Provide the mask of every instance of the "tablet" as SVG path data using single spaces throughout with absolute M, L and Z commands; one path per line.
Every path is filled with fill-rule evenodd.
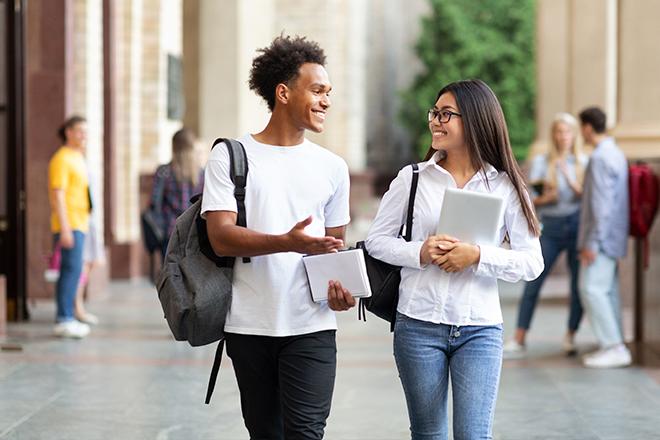
M 437 233 L 451 235 L 464 242 L 482 245 L 499 245 L 499 231 L 503 222 L 504 204 L 504 198 L 490 194 L 460 189 L 448 188 L 445 192 L 441 210 Z

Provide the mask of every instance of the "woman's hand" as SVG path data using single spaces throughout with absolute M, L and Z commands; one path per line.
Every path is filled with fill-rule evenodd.
M 447 253 L 452 248 L 453 244 L 459 242 L 457 238 L 442 234 L 440 235 L 435 235 L 429 236 L 423 244 L 420 253 L 420 261 L 421 265 L 426 265 L 432 263 L 433 259 L 437 258 Z
M 534 198 L 534 204 L 537 206 L 541 206 L 558 202 L 558 192 L 557 187 L 546 184 L 544 188 L 543 194 L 538 197 Z
M 476 245 L 460 242 L 452 243 L 452 244 L 445 254 L 437 257 L 432 260 L 433 264 L 450 273 L 459 272 L 474 264 L 478 264 L 480 257 L 480 248 Z

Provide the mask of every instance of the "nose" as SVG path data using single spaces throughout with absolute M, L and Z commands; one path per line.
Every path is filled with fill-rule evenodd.
M 324 94 L 322 99 L 320 103 L 323 108 L 326 109 L 330 107 L 331 106 L 331 102 L 330 97 L 326 94 Z

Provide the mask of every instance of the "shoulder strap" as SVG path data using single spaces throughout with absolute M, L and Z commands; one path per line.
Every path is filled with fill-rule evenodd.
M 225 340 L 224 336 L 219 342 L 216 351 L 213 364 L 212 369 L 207 388 L 205 403 L 209 405 L 211 397 L 213 393 L 221 363 L 222 355 L 224 348 Z
M 403 237 L 406 241 L 411 241 L 412 235 L 413 216 L 415 200 L 418 183 L 419 171 L 417 163 L 411 164 L 412 168 L 412 179 L 408 203 L 407 214 L 405 228 L 405 233 Z
M 239 142 L 233 139 L 225 138 L 219 138 L 214 141 L 212 148 L 219 143 L 224 143 L 229 152 L 230 160 L 230 177 L 234 185 L 234 196 L 237 202 L 237 226 L 246 227 L 246 219 L 245 200 L 248 169 L 248 165 L 246 153 L 243 145 Z M 243 263 L 250 263 L 250 258 L 244 256 Z

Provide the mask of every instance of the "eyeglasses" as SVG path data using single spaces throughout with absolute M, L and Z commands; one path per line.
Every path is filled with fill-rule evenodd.
M 440 110 L 433 108 L 428 111 L 428 123 L 432 122 L 436 117 L 440 123 L 448 123 L 451 119 L 452 116 L 456 116 L 461 117 L 462 115 L 458 113 L 447 110 Z

